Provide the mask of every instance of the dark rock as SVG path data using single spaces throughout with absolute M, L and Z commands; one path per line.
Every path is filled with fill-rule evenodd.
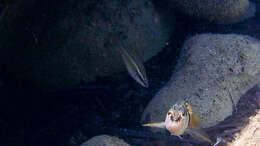
M 238 22 L 250 17 L 254 16 L 255 11 L 255 7 L 253 3 L 248 1 L 249 0 L 170 0 L 173 4 L 175 6 L 185 13 L 191 16 L 194 16 L 201 19 L 206 19 L 213 22 L 225 24 Z
M 126 49 L 139 55 L 145 61 L 158 53 L 169 39 L 171 31 L 174 26 L 163 20 L 156 11 L 154 7 L 148 0 L 140 1 L 122 1 L 114 0 L 110 1 L 100 0 L 77 0 L 79 1 L 67 0 L 61 2 L 49 0 L 43 1 L 31 1 L 18 5 L 10 6 L 1 19 L 0 28 L 1 67 L 4 73 L 7 83 L 23 89 L 51 91 L 62 89 L 77 85 L 82 81 L 87 82 L 95 80 L 96 77 L 103 77 L 125 70 L 121 57 L 117 49 Z

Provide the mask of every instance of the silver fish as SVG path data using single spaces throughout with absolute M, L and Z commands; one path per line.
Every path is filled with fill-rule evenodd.
M 123 49 L 119 49 L 120 51 L 120 53 L 130 76 L 140 84 L 144 87 L 148 88 L 149 87 L 148 80 L 147 78 L 145 69 L 143 63 L 139 57 L 135 54 L 136 55 L 130 55 L 130 53 L 126 51 L 128 50 Z

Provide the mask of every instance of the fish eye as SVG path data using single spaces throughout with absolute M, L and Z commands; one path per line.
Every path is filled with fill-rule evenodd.
M 170 119 L 172 121 L 174 121 L 174 118 L 171 114 Z
M 171 115 L 171 112 L 168 112 L 167 115 Z

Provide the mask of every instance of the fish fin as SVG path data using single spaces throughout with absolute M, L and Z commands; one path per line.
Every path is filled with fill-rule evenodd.
M 212 143 L 212 142 L 207 133 L 200 128 L 188 127 L 185 132 L 190 135 L 194 138 L 198 140 L 206 141 L 207 142 Z
M 194 127 L 198 127 L 200 125 L 201 121 L 199 117 L 199 116 L 196 115 L 193 110 L 191 105 L 190 104 L 186 102 L 185 104 L 188 110 L 190 117 L 190 119 L 189 126 Z
M 165 128 L 165 122 L 160 122 L 158 123 L 152 123 L 142 124 L 142 126 L 147 127 L 152 127 L 161 128 Z
M 183 139 L 181 136 L 177 136 L 177 137 L 179 137 L 180 139 Z M 173 134 L 172 134 L 173 135 Z M 176 135 L 175 136 L 176 136 Z
M 149 84 L 148 85 L 148 80 L 146 74 L 145 68 L 142 61 L 141 60 L 137 55 L 130 55 L 130 54 L 127 50 L 123 49 L 119 49 L 123 60 L 128 72 L 132 78 L 144 87 L 148 88 Z
M 189 126 L 194 127 L 198 127 L 199 126 L 201 122 L 199 117 L 195 114 L 193 113 L 190 117 L 190 121 Z
M 182 139 L 184 138 L 179 135 L 175 135 L 171 133 L 172 136 L 176 136 L 181 139 Z

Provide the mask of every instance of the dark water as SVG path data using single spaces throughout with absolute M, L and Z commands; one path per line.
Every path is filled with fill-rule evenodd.
M 68 145 L 72 136 L 76 135 L 80 130 L 86 138 L 89 138 L 102 133 L 101 127 L 125 128 L 138 131 L 142 131 L 139 121 L 143 111 L 151 98 L 166 84 L 170 77 L 175 65 L 175 61 L 178 57 L 179 49 L 186 38 L 196 34 L 207 32 L 218 33 L 229 33 L 246 34 L 254 37 L 260 39 L 260 3 L 256 1 L 256 16 L 236 24 L 224 25 L 219 25 L 193 19 L 183 14 L 177 14 L 177 27 L 175 35 L 170 38 L 169 45 L 164 46 L 164 50 L 144 64 L 149 78 L 150 85 L 148 89 L 142 87 L 135 82 L 126 72 L 115 74 L 109 77 L 101 78 L 92 83 L 83 83 L 77 87 L 53 93 L 33 93 L 33 94 L 18 92 L 10 86 L 4 88 L 1 94 L 0 121 L 0 145 L 35 145 L 39 146 L 54 145 Z M 38 5 L 34 10 L 30 10 L 30 12 L 37 11 L 44 11 L 49 16 L 54 17 L 45 22 L 39 22 L 43 16 L 35 16 L 31 13 L 31 18 L 24 18 L 24 22 L 28 19 L 31 21 L 30 25 L 41 24 L 46 28 L 41 31 L 47 30 L 49 26 L 55 24 L 55 17 L 65 10 L 59 9 L 58 5 L 68 5 L 60 8 L 69 7 L 70 3 L 62 3 L 48 1 L 42 5 Z

